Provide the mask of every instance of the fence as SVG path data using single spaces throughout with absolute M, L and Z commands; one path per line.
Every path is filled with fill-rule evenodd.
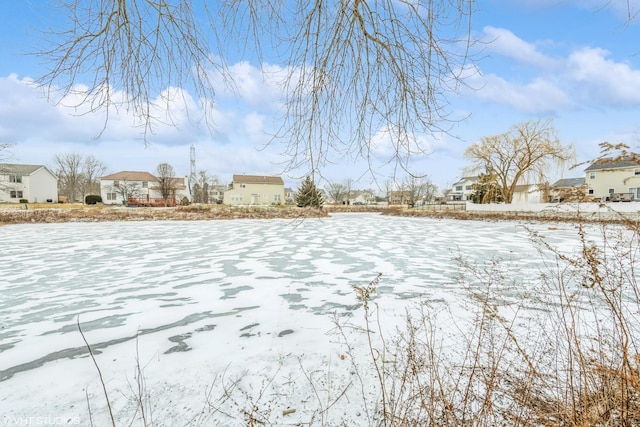
M 447 203 L 430 203 L 422 204 L 414 206 L 414 209 L 425 210 L 441 211 L 448 210 L 461 210 L 463 211 L 467 209 L 467 202 L 449 202 Z

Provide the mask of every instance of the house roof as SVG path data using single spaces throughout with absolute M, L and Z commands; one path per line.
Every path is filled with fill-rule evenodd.
M 585 179 L 584 177 L 581 177 L 577 178 L 568 178 L 560 179 L 553 184 L 552 183 L 552 187 L 559 188 L 577 187 L 581 186 L 585 184 Z
M 477 176 L 467 176 L 461 178 L 453 184 L 451 185 L 455 187 L 457 185 L 470 181 L 474 182 L 478 181 L 479 177 Z
M 185 178 L 172 178 L 171 182 L 171 186 L 180 189 L 182 189 L 186 188 Z
M 601 170 L 608 169 L 630 168 L 633 167 L 640 167 L 640 163 L 633 161 L 623 160 L 615 159 L 617 160 L 609 159 L 602 159 L 595 162 L 585 169 L 585 171 Z
M 256 184 L 284 185 L 284 182 L 281 177 L 277 176 L 266 176 L 246 175 L 233 175 L 233 183 Z
M 142 181 L 157 181 L 157 178 L 149 172 L 139 171 L 121 171 L 112 174 L 101 177 L 101 179 L 112 180 Z
M 540 184 L 519 184 L 514 187 L 514 192 L 531 192 L 536 191 L 540 189 Z
M 29 175 L 38 170 L 42 168 L 47 168 L 43 165 L 38 165 L 16 164 L 0 164 L 0 174 L 10 174 L 8 173 L 16 174 Z

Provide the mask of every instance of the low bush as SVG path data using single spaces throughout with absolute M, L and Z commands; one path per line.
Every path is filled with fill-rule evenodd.
M 100 195 L 87 195 L 85 198 L 85 204 L 90 205 L 94 205 L 98 203 L 102 203 L 102 199 Z

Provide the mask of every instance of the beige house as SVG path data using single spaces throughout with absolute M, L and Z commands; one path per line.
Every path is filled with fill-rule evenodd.
M 19 203 L 25 200 L 30 203 L 58 203 L 58 196 L 57 177 L 46 166 L 40 165 L 10 164 L 0 164 L 0 202 L 8 202 Z
M 116 173 L 104 176 L 100 180 L 101 196 L 104 204 L 128 204 L 154 206 L 164 206 L 164 202 L 158 183 L 158 178 L 149 172 L 139 171 L 122 171 Z M 191 201 L 188 183 L 186 178 L 172 178 L 171 189 L 172 193 L 168 201 L 169 205 L 173 206 L 180 203 L 184 197 Z
M 236 175 L 233 175 L 233 181 L 230 185 L 228 190 L 224 192 L 224 204 L 231 205 L 260 205 L 285 204 L 285 194 L 284 183 L 281 177 L 277 176 Z
M 589 197 L 606 201 L 631 200 L 640 199 L 640 163 L 632 161 L 627 161 L 623 160 L 613 161 L 604 159 L 591 164 L 585 171 L 585 181 L 587 188 L 587 193 Z

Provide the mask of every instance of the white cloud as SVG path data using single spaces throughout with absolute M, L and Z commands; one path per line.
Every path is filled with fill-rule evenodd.
M 495 103 L 509 106 L 525 113 L 531 114 L 550 113 L 572 107 L 572 102 L 568 94 L 552 82 L 541 78 L 537 78 L 524 85 L 511 82 L 497 75 L 488 75 L 481 77 L 476 77 L 477 81 L 475 85 L 483 87 L 475 92 L 475 96 L 486 101 L 490 101 Z
M 284 103 L 284 86 L 289 73 L 288 69 L 277 65 L 265 64 L 259 69 L 245 60 L 229 66 L 227 80 L 217 70 L 211 72 L 210 77 L 216 87 L 218 95 L 222 97 L 229 97 L 236 96 L 245 105 L 256 110 L 274 112 L 279 111 Z
M 640 70 L 633 70 L 629 64 L 606 59 L 609 53 L 605 50 L 593 48 L 584 48 L 572 53 L 567 61 L 567 70 L 566 77 L 567 81 L 574 85 L 576 97 L 584 103 L 615 106 L 634 105 L 640 105 Z
M 556 67 L 556 61 L 539 52 L 535 44 L 527 42 L 523 40 L 507 29 L 488 26 L 483 29 L 483 42 L 487 44 L 484 45 L 486 50 L 508 58 L 514 59 L 521 63 L 544 69 Z
M 483 74 L 481 69 L 470 68 L 465 70 L 468 86 L 475 90 L 464 93 L 484 100 L 511 107 L 528 114 L 552 113 L 575 108 L 600 108 L 604 106 L 616 108 L 640 105 L 640 69 L 634 69 L 630 63 L 617 61 L 607 58 L 611 54 L 603 49 L 588 47 L 579 47 L 561 57 L 550 58 L 538 50 L 535 45 L 522 40 L 507 30 L 490 27 L 485 27 L 485 37 L 494 37 L 494 41 L 486 46 L 487 50 L 507 60 L 506 65 L 494 72 Z M 512 71 L 523 63 L 527 65 L 526 74 Z M 514 67 L 510 66 L 508 61 L 514 62 Z M 481 61 L 478 66 L 484 66 Z

